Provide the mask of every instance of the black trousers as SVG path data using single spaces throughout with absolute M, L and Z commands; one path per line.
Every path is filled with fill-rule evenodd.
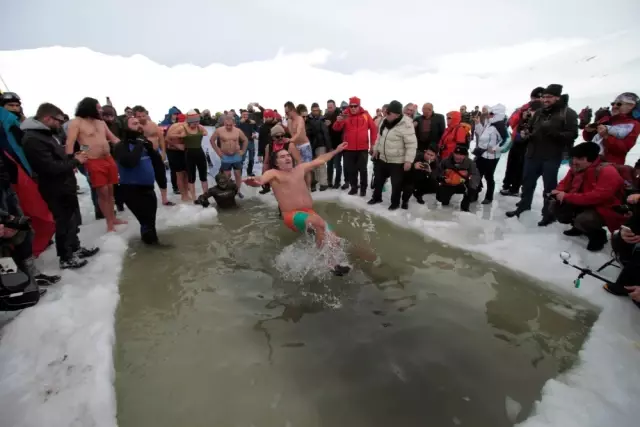
M 503 188 L 514 193 L 519 193 L 523 182 L 525 156 L 527 145 L 521 142 L 519 143 L 514 143 L 509 151 L 504 179 L 503 180 Z
M 359 150 L 357 151 L 343 151 L 343 165 L 345 176 L 345 180 L 347 180 L 353 190 L 358 188 L 358 176 L 360 179 L 360 189 L 366 189 L 368 182 L 368 174 L 367 170 L 368 160 L 368 150 Z
M 75 194 L 57 196 L 54 200 L 46 200 L 47 204 L 55 222 L 55 243 L 57 255 L 61 260 L 66 261 L 72 258 L 74 252 L 80 249 L 79 232 L 79 228 L 81 221 L 79 213 L 80 213 L 77 197 Z
M 614 251 L 621 265 L 621 270 L 619 275 L 614 283 L 608 283 L 609 290 L 618 295 L 625 295 L 630 292 L 624 286 L 640 286 L 640 250 L 635 248 L 635 246 L 624 241 L 618 231 L 612 235 L 611 243 Z M 636 303 L 640 308 L 640 303 Z
M 487 159 L 481 156 L 476 158 L 475 162 L 481 177 L 482 181 L 483 177 L 486 182 L 487 186 L 485 196 L 485 200 L 493 200 L 493 196 L 495 191 L 495 182 L 494 177 L 495 171 L 499 161 L 499 159 Z
M 123 200 L 126 205 L 136 218 L 140 224 L 141 237 L 144 243 L 150 244 L 157 243 L 158 239 L 156 229 L 157 198 L 153 186 L 147 186 L 120 184 Z
M 378 159 L 374 165 L 375 170 L 374 175 L 374 185 L 372 198 L 375 200 L 382 200 L 382 192 L 384 184 L 388 178 L 390 178 L 392 190 L 391 193 L 391 205 L 399 205 L 402 197 L 402 202 L 407 202 L 412 195 L 413 187 L 409 184 L 411 180 L 410 172 L 405 172 L 402 164 L 387 163 Z
M 454 194 L 465 194 L 461 203 L 461 211 L 468 211 L 471 203 L 474 199 L 474 191 L 467 188 L 463 183 L 459 185 L 440 185 L 436 193 L 436 199 L 444 205 L 448 205 L 450 201 Z
M 559 203 L 556 201 L 552 201 L 549 206 L 550 211 L 561 224 L 570 224 L 587 235 L 602 230 L 605 225 L 604 221 L 595 209 L 591 207 L 578 206 L 567 203 Z
M 438 188 L 438 184 L 435 178 L 423 170 L 411 169 L 410 174 L 405 185 L 405 189 L 410 193 L 414 194 L 417 197 L 421 197 L 426 194 L 435 194 Z
M 151 159 L 154 170 L 155 178 L 156 182 L 160 189 L 167 190 L 167 184 L 166 169 L 160 153 L 154 150 L 148 152 Z
M 186 168 L 188 176 L 188 182 L 191 184 L 195 183 L 196 177 L 196 169 L 197 171 L 199 180 L 202 182 L 207 182 L 207 177 L 208 173 L 207 166 L 206 157 L 202 148 L 187 148 L 185 151 Z

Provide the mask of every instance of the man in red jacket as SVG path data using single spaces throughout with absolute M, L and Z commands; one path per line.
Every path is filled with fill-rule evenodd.
M 622 177 L 614 166 L 602 162 L 599 156 L 600 148 L 596 143 L 586 142 L 574 146 L 570 151 L 570 156 L 572 160 L 571 168 L 565 177 L 551 193 L 554 200 L 552 207 L 558 221 L 565 224 L 572 224 L 572 228 L 563 232 L 567 236 L 575 236 L 586 235 L 589 240 L 587 249 L 591 251 L 598 251 L 602 250 L 607 241 L 606 231 L 602 228 L 606 226 L 612 233 L 624 223 L 625 217 L 611 208 L 621 204 L 624 193 L 624 181 Z
M 331 128 L 337 132 L 343 131 L 342 140 L 349 144 L 343 154 L 343 159 L 345 174 L 348 178 L 351 189 L 348 194 L 353 195 L 358 194 L 358 174 L 360 178 L 360 196 L 365 197 L 366 195 L 368 176 L 367 170 L 368 158 L 368 153 L 371 153 L 377 138 L 377 127 L 374 121 L 367 111 L 361 107 L 361 100 L 357 97 L 353 97 L 349 99 L 349 106 L 341 114 Z
M 605 161 L 622 165 L 625 163 L 627 153 L 633 148 L 640 133 L 640 121 L 633 116 L 633 111 L 639 107 L 640 98 L 634 93 L 629 92 L 619 95 L 612 104 L 611 116 L 604 116 L 600 121 L 586 126 L 583 132 L 583 138 L 587 141 L 592 141 L 600 145 L 602 154 Z

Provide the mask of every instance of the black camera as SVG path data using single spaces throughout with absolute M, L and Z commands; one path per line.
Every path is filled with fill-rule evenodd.
M 7 228 L 13 229 L 19 231 L 27 231 L 31 230 L 31 220 L 29 217 L 25 216 L 11 217 L 7 215 L 0 215 L 0 224 Z
M 612 210 L 621 215 L 627 215 L 634 214 L 635 207 L 627 204 L 621 204 L 623 205 L 614 206 L 613 205 Z
M 548 193 L 546 196 L 546 199 L 549 201 L 555 201 L 557 200 L 556 195 L 552 193 Z

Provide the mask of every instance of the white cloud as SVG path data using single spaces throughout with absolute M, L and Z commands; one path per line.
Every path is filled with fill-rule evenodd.
M 272 60 L 245 63 L 234 66 L 215 64 L 202 68 L 194 65 L 162 66 L 140 55 L 127 58 L 96 53 L 84 48 L 50 48 L 0 53 L 0 70 L 9 87 L 23 98 L 26 112 L 33 113 L 40 102 L 54 102 L 72 116 L 77 101 L 86 96 L 93 96 L 102 101 L 108 94 L 121 112 L 125 105 L 142 104 L 150 110 L 154 119 L 160 120 L 173 104 L 185 110 L 195 107 L 214 111 L 245 106 L 248 102 L 257 101 L 266 107 L 282 110 L 284 102 L 291 100 L 297 103 L 325 102 L 330 97 L 339 102 L 356 94 L 370 111 L 394 98 L 404 102 L 433 102 L 440 113 L 459 108 L 459 104 L 476 105 L 502 103 L 513 109 L 526 101 L 533 87 L 559 82 L 571 96 L 573 108 L 580 109 L 586 102 L 594 106 L 604 105 L 621 91 L 639 91 L 640 53 L 637 48 L 638 32 L 611 35 L 596 41 L 581 39 L 540 40 L 528 43 L 494 48 L 488 47 L 472 53 L 454 53 L 434 58 L 422 68 L 408 67 L 386 71 L 359 70 L 352 74 L 343 74 L 319 68 L 329 60 L 343 57 L 347 52 L 334 53 L 324 49 L 303 53 L 286 53 L 282 48 Z

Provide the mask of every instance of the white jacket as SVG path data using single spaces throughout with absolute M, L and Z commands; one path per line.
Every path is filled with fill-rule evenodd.
M 408 117 L 403 115 L 401 120 L 391 129 L 385 127 L 380 135 L 380 132 L 373 148 L 374 152 L 380 152 L 379 158 L 386 163 L 402 164 L 407 162 L 413 163 L 415 159 L 417 147 L 417 140 L 412 120 Z M 383 126 L 384 121 L 380 123 Z
M 478 131 L 476 124 L 476 132 L 478 136 L 477 143 L 477 147 L 486 150 L 481 156 L 486 159 L 499 159 L 501 154 L 501 150 L 499 146 L 503 141 L 497 129 L 492 124 L 505 119 L 506 115 L 506 109 L 502 104 L 498 104 L 490 108 L 490 113 L 494 113 L 490 119 L 488 124 L 484 126 Z

